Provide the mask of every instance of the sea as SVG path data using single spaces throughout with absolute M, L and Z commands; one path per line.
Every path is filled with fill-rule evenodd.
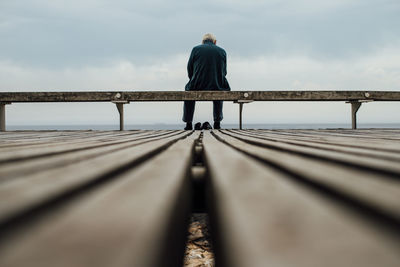
M 80 125 L 7 125 L 7 131 L 24 131 L 33 130 L 38 131 L 43 130 L 58 130 L 60 131 L 77 130 L 110 131 L 115 130 L 119 130 L 119 124 L 101 125 L 93 125 L 84 124 Z M 243 124 L 243 129 L 351 129 L 351 123 L 305 123 L 301 124 L 291 123 L 285 124 Z M 183 129 L 185 125 L 183 124 L 125 124 L 125 130 L 170 130 Z M 400 123 L 360 123 L 356 126 L 360 129 L 378 128 L 389 129 L 400 129 Z M 239 124 L 231 124 L 221 124 L 222 128 L 227 129 L 239 129 Z

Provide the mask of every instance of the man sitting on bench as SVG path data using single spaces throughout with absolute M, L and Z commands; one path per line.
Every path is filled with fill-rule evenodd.
M 189 80 L 185 87 L 185 91 L 208 90 L 215 90 L 230 91 L 230 87 L 226 77 L 227 72 L 226 59 L 226 51 L 216 45 L 216 38 L 211 34 L 205 34 L 202 41 L 202 44 L 193 48 L 188 63 L 187 68 Z M 195 106 L 195 101 L 184 101 L 183 121 L 186 122 L 185 130 L 192 130 L 193 128 L 192 124 Z M 214 129 L 220 129 L 220 123 L 223 118 L 223 101 L 213 101 Z M 201 128 L 206 129 L 212 128 L 211 127 L 208 122 L 205 122 Z M 200 124 L 196 125 L 198 130 Z

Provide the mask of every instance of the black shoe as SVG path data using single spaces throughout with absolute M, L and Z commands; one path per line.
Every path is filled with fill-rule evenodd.
M 195 124 L 194 129 L 197 130 L 201 130 L 201 123 L 199 122 Z
M 192 124 L 191 122 L 187 122 L 186 125 L 187 126 L 183 129 L 186 130 L 192 130 L 193 129 Z
M 214 124 L 214 129 L 221 129 L 220 122 L 219 121 L 215 121 Z
M 212 128 L 209 122 L 205 121 L 207 122 L 204 122 L 201 128 L 203 130 L 208 130 L 212 129 Z

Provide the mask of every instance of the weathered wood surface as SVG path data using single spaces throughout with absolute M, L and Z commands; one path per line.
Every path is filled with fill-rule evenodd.
M 240 135 L 224 131 L 206 135 L 203 140 L 206 160 L 210 174 L 211 200 L 213 207 L 212 218 L 215 231 L 217 263 L 224 266 L 395 266 L 400 263 L 399 214 L 400 187 L 399 176 L 371 175 L 359 168 L 354 169 L 333 162 L 329 163 L 302 155 L 298 156 L 290 150 L 284 152 L 271 149 L 260 144 L 250 144 L 235 138 Z M 351 200 L 358 197 L 357 201 Z
M 0 156 L 0 162 L 4 161 L 8 162 L 21 160 L 26 158 L 41 157 L 49 154 L 54 155 L 69 152 L 75 152 L 80 151 L 84 153 L 92 152 L 92 149 L 106 147 L 113 149 L 119 146 L 123 146 L 130 145 L 132 141 L 137 142 L 141 141 L 145 142 L 147 139 L 154 138 L 162 138 L 171 134 L 175 134 L 177 131 L 164 131 L 162 132 L 152 132 L 132 134 L 129 136 L 120 135 L 117 133 L 112 135 L 112 139 L 105 136 L 98 136 L 100 137 L 93 136 L 88 140 L 83 136 L 79 137 L 81 140 L 70 140 L 66 140 L 62 142 L 58 141 L 54 143 L 50 141 L 46 142 L 25 143 L 23 149 L 18 145 L 13 146 L 9 144 L 5 147 L 2 148 L 2 153 Z
M 113 150 L 104 151 L 94 148 L 97 152 L 75 162 L 70 160 L 82 151 L 65 151 L 58 156 L 60 161 L 64 159 L 64 165 L 54 165 L 54 155 L 42 155 L 43 166 L 39 169 L 35 167 L 36 158 L 25 158 L 20 164 L 24 170 L 12 169 L 9 173 L 1 174 L 0 191 L 1 198 L 0 261 L 0 266 L 180 266 L 184 245 L 186 219 L 189 214 L 190 198 L 190 186 L 187 176 L 191 162 L 193 139 L 188 132 L 167 132 L 163 139 L 151 132 L 146 142 L 130 140 L 126 142 L 124 147 L 114 143 Z M 7 162 L 1 165 L 1 170 L 11 164 Z M 10 179 L 9 174 L 18 173 Z M 124 138 L 120 136 L 113 139 Z
M 400 129 L 336 130 L 230 130 L 195 132 L 185 131 L 22 131 L 0 133 L 0 266 L 178 266 L 182 263 L 184 240 L 191 205 L 194 158 L 199 158 L 195 151 L 203 153 L 207 188 L 207 200 L 218 266 L 400 266 Z M 198 150 L 200 144 L 204 151 Z
M 236 148 L 260 159 L 271 165 L 276 166 L 311 182 L 327 188 L 370 207 L 374 207 L 377 212 L 384 212 L 400 224 L 400 190 L 398 176 L 400 178 L 399 159 L 389 160 L 387 159 L 383 160 L 368 156 L 359 154 L 355 155 L 322 149 L 312 148 L 306 148 L 302 146 L 284 144 L 281 146 L 270 143 L 259 137 L 255 138 L 248 135 L 235 134 L 227 132 L 223 135 L 217 134 Z M 387 169 L 394 168 L 394 173 L 387 173 Z M 372 166 L 376 168 L 374 171 L 371 170 Z M 381 193 L 386 191 L 386 195 Z
M 189 92 L 181 91 L 117 91 L 107 92 L 103 91 L 69 92 L 0 92 L 0 102 L 95 102 L 126 101 L 130 102 L 139 101 L 181 101 L 186 100 L 209 101 L 215 100 L 236 101 L 241 100 L 264 101 L 355 101 L 359 100 L 370 101 L 400 101 L 400 91 L 301 91 L 273 91 L 193 91 Z
M 103 147 L 99 149 L 78 151 L 68 151 L 57 155 L 51 154 L 47 154 L 39 158 L 23 158 L 26 162 L 22 166 L 21 161 L 6 162 L 1 167 L 1 180 L 4 180 L 0 189 L 0 195 L 4 196 L 0 204 L 0 224 L 19 216 L 25 211 L 52 201 L 54 199 L 71 191 L 76 190 L 88 184 L 95 183 L 97 179 L 101 179 L 130 166 L 139 163 L 147 158 L 163 149 L 172 142 L 182 137 L 186 133 L 180 133 L 161 139 L 157 137 L 149 141 L 133 141 L 127 144 Z M 52 182 L 56 176 L 58 182 Z

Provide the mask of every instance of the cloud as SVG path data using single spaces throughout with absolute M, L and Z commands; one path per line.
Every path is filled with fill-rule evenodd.
M 400 49 L 397 47 L 389 47 L 355 60 L 351 58 L 339 60 L 319 60 L 304 56 L 291 56 L 285 57 L 267 56 L 263 56 L 252 58 L 232 58 L 230 67 L 231 81 L 238 88 L 247 88 L 255 90 L 288 89 L 311 89 L 315 90 L 320 89 L 343 90 L 347 89 L 358 90 L 400 90 Z
M 46 68 L 29 67 L 9 62 L 0 62 L 0 78 L 1 82 L 0 87 L 0 91 L 16 91 L 25 90 L 29 91 L 70 90 L 168 90 L 181 90 L 187 81 L 186 66 L 186 56 L 181 55 L 177 55 L 170 58 L 166 58 L 153 63 L 149 65 L 137 65 L 132 62 L 123 60 L 109 63 L 102 66 L 87 66 L 79 68 L 50 69 Z
M 209 32 L 216 34 L 219 43 L 228 53 L 228 79 L 233 90 L 306 89 L 341 89 L 400 90 L 400 19 L 400 2 L 396 0 L 343 0 L 331 1 L 301 0 L 295 1 L 265 0 L 241 1 L 237 0 L 171 1 L 154 0 L 140 1 L 117 0 L 112 2 L 104 0 L 70 1 L 61 0 L 1 0 L 0 8 L 0 91 L 97 90 L 182 90 L 187 81 L 186 64 L 191 48 L 199 43 L 203 34 Z M 245 107 L 245 115 L 250 122 L 292 122 L 299 118 L 313 121 L 338 121 L 349 120 L 342 104 L 315 104 L 255 103 Z M 70 104 L 51 106 L 51 111 L 60 110 L 57 116 L 43 117 L 46 112 L 34 113 L 38 106 L 25 105 L 26 109 L 20 110 L 16 104 L 9 108 L 11 119 L 19 123 L 35 120 L 39 123 L 50 123 L 56 119 L 71 123 L 81 120 L 104 122 L 114 120 L 114 115 L 110 115 L 114 107 L 94 108 L 101 116 L 94 113 L 87 118 L 81 115 L 89 105 Z M 136 103 L 126 108 L 136 114 L 146 114 L 146 116 L 128 117 L 133 122 L 163 122 L 176 123 L 180 121 L 181 105 L 176 103 Z M 360 120 L 381 120 L 381 114 L 386 121 L 396 121 L 395 114 L 399 114 L 398 105 L 384 111 L 389 106 L 375 103 L 361 109 Z M 225 109 L 226 121 L 237 122 L 237 107 L 227 102 Z M 199 119 L 209 119 L 210 103 L 201 103 L 196 112 Z M 24 111 L 33 116 L 27 118 Z
M 230 56 L 228 50 L 228 78 L 233 90 L 310 89 L 331 89 L 400 90 L 400 47 L 387 47 L 358 59 L 321 60 L 301 55 L 274 56 L 262 55 L 255 57 L 242 57 Z M 146 65 L 125 60 L 111 61 L 101 66 L 86 66 L 78 68 L 69 68 L 59 69 L 31 67 L 17 64 L 9 61 L 0 61 L 0 90 L 4 91 L 11 90 L 120 90 L 182 90 L 187 80 L 186 65 L 189 54 L 176 54 L 150 62 Z
M 374 0 L 362 1 L 358 0 L 318 1 L 314 0 L 284 1 L 273 0 L 267 1 L 176 1 L 134 1 L 120 0 L 111 2 L 103 0 L 99 1 L 52 1 L 38 0 L 32 1 L 22 0 L 18 1 L 2 0 L 0 4 L 0 60 L 43 68 L 49 67 L 62 69 L 66 67 L 77 68 L 84 66 L 105 65 L 112 61 L 125 60 L 138 65 L 144 65 L 169 55 L 184 54 L 200 41 L 202 34 L 212 32 L 216 34 L 220 44 L 237 57 L 254 57 L 262 55 L 302 55 L 319 59 L 351 58 L 359 58 L 386 45 L 400 42 L 399 32 L 400 24 L 398 17 L 400 10 L 400 3 L 396 0 Z
M 338 90 L 400 90 L 400 49 L 396 47 L 388 47 L 355 61 L 353 59 L 329 61 L 321 61 L 304 56 L 277 57 L 265 55 L 253 58 L 228 56 L 228 79 L 233 90 L 319 90 L 323 89 Z M 188 55 L 178 54 L 147 65 L 137 65 L 133 62 L 125 61 L 110 62 L 107 66 L 88 66 L 80 68 L 50 69 L 31 68 L 17 65 L 10 62 L 0 62 L 0 91 L 6 91 L 119 90 L 182 90 L 187 81 L 186 66 Z M 269 103 L 254 103 L 245 107 L 246 122 L 258 123 L 263 122 L 275 123 L 306 122 L 349 122 L 349 108 L 343 103 Z M 46 114 L 44 107 L 39 108 L 35 105 L 28 105 L 22 110 L 12 105 L 10 116 L 15 123 L 51 124 L 55 119 L 60 123 L 111 123 L 116 121 L 115 109 L 109 104 L 86 104 L 72 104 L 56 105 L 47 104 L 46 108 L 59 111 L 47 117 L 39 114 Z M 127 107 L 127 123 L 180 123 L 182 103 L 133 103 Z M 360 112 L 360 122 L 398 122 L 400 107 L 397 103 L 374 103 L 363 106 Z M 195 116 L 196 120 L 211 120 L 211 103 L 198 103 Z M 234 124 L 237 120 L 237 106 L 231 103 L 225 103 L 225 122 Z M 31 119 L 22 114 L 31 114 Z M 91 109 L 100 111 L 87 113 Z M 69 107 L 73 107 L 72 112 Z

